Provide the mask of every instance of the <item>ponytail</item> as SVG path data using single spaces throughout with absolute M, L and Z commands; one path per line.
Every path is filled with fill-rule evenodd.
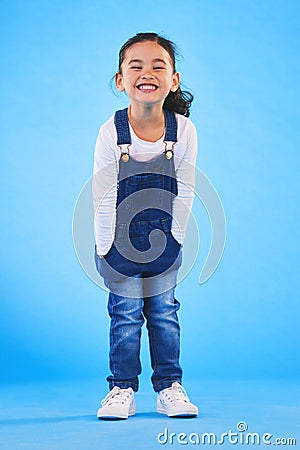
M 166 98 L 164 102 L 163 108 L 164 108 L 170 111 L 178 113 L 186 117 L 189 117 L 190 113 L 190 107 L 194 97 L 190 92 L 186 91 L 181 91 L 181 90 L 179 86 L 178 89 L 174 92 L 170 91 Z

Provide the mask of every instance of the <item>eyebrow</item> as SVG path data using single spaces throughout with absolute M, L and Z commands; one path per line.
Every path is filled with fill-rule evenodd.
M 129 61 L 128 64 L 135 63 L 142 63 L 143 61 L 139 59 L 133 59 Z M 166 63 L 163 59 L 157 58 L 156 58 L 152 61 L 154 62 L 158 62 L 166 64 Z

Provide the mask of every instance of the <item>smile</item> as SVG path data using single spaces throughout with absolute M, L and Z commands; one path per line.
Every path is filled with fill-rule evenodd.
M 137 86 L 138 89 L 145 92 L 154 91 L 158 88 L 156 85 L 150 84 L 142 84 Z

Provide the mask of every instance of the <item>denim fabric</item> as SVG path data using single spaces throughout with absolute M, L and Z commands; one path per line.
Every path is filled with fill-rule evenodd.
M 135 161 L 130 155 L 126 159 L 120 158 L 119 165 L 116 232 L 114 241 L 108 253 L 102 259 L 97 255 L 95 246 L 95 261 L 97 269 L 109 290 L 108 311 L 111 318 L 110 335 L 110 369 L 112 373 L 107 379 L 111 388 L 116 385 L 122 388 L 132 387 L 136 392 L 138 388 L 138 376 L 141 372 L 140 353 L 140 344 L 141 328 L 145 320 L 149 337 L 151 363 L 153 370 L 152 381 L 155 392 L 172 385 L 174 381 L 181 382 L 182 370 L 179 364 L 180 332 L 177 314 L 179 303 L 174 296 L 178 270 L 182 262 L 181 245 L 176 241 L 171 232 L 173 199 L 177 194 L 177 183 L 173 158 L 166 154 L 167 149 L 158 157 L 146 162 Z M 116 113 L 115 122 L 118 138 L 118 145 L 130 144 L 131 140 L 126 109 Z M 171 138 L 176 143 L 177 129 L 175 115 L 165 110 L 166 124 L 166 140 Z
M 142 277 L 138 276 L 134 285 L 136 293 L 140 290 L 140 298 L 130 298 L 132 278 L 128 278 L 123 284 L 124 292 L 123 297 L 110 292 L 108 303 L 108 311 L 111 318 L 110 333 L 110 369 L 112 374 L 107 379 L 110 389 L 116 385 L 122 388 L 132 387 L 134 391 L 138 391 L 138 376 L 141 372 L 140 353 L 140 346 L 141 328 L 145 320 L 148 332 L 149 340 L 151 363 L 153 374 L 151 378 L 154 390 L 157 392 L 172 385 L 174 381 L 181 382 L 182 370 L 179 363 L 180 331 L 177 314 L 180 304 L 174 297 L 174 287 L 162 294 L 151 296 L 151 286 L 147 287 Z M 168 285 L 174 285 L 177 272 L 173 271 L 166 275 L 162 276 L 160 281 L 155 281 Z
M 149 278 L 149 284 L 151 279 L 170 272 L 178 270 L 182 262 L 182 247 L 173 236 L 170 230 L 170 221 L 156 219 L 155 221 L 143 221 L 139 223 L 135 223 L 137 234 L 134 234 L 134 227 L 132 233 L 129 231 L 130 241 L 122 237 L 122 233 L 126 234 L 125 229 L 118 233 L 109 251 L 104 258 L 99 258 L 95 250 L 95 259 L 97 270 L 103 278 L 106 286 L 115 294 L 122 295 L 124 289 L 122 283 L 127 281 L 127 277 L 135 277 L 142 275 L 145 279 Z M 150 232 L 154 230 L 163 230 L 165 226 L 169 228 L 164 234 L 166 243 L 160 256 L 155 259 L 151 257 L 151 252 L 155 253 L 161 250 L 159 243 L 156 246 L 155 239 L 151 240 L 153 244 L 150 248 L 149 237 Z M 157 285 L 157 294 L 163 293 L 163 283 Z M 151 261 L 144 261 L 143 258 L 146 250 L 151 251 L 147 254 Z M 138 254 L 134 253 L 138 250 Z

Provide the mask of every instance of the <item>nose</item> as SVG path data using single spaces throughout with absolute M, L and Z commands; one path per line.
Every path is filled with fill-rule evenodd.
M 142 76 L 143 79 L 153 79 L 154 77 L 152 72 L 151 69 L 146 69 L 144 74 Z

